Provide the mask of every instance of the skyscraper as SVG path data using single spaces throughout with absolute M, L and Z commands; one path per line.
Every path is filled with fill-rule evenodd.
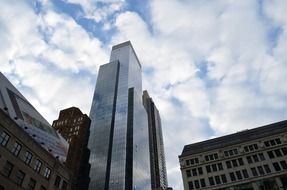
M 129 41 L 113 47 L 110 58 L 110 62 L 100 67 L 91 109 L 90 116 L 92 121 L 90 129 L 89 149 L 91 150 L 90 161 L 91 166 L 90 175 L 91 180 L 89 186 L 89 190 L 142 190 L 151 189 L 149 148 L 148 125 L 147 113 L 142 102 L 142 92 L 141 65 L 130 42 Z
M 143 102 L 144 106 L 146 109 L 148 117 L 148 121 L 149 141 L 150 154 L 151 176 L 151 181 L 152 189 L 160 188 L 165 189 L 168 187 L 167 180 L 164 149 L 163 138 L 162 133 L 161 120 L 159 112 L 152 99 L 149 95 L 147 91 L 143 91 Z

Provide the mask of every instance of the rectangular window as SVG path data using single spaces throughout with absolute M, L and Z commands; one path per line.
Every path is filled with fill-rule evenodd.
M 196 163 L 200 163 L 199 162 L 198 158 L 194 158 L 194 162 Z
M 278 157 L 281 157 L 282 155 L 281 151 L 279 150 L 281 149 L 277 149 L 273 151 L 276 153 L 274 154 Z
M 186 160 L 186 164 L 187 166 L 190 165 L 190 161 L 188 160 Z
M 229 173 L 231 181 L 235 181 L 236 180 L 235 176 L 233 172 L 232 172 L 230 173 Z
M 209 156 L 205 156 L 205 160 L 208 161 L 209 161 Z
M 15 154 L 13 155 L 18 156 L 22 147 L 17 141 L 16 143 L 15 141 L 14 146 L 11 152 L 13 153 L 11 154 Z
M 218 163 L 218 169 L 219 171 L 223 170 L 223 166 L 222 163 Z
M 242 175 L 240 171 L 236 171 L 236 175 L 238 180 L 241 180 L 242 179 Z
M 206 187 L 205 179 L 203 178 L 201 179 L 200 180 L 201 186 L 202 188 Z
M 197 176 L 197 170 L 196 169 L 192 169 L 192 174 L 193 176 Z
M 229 150 L 229 155 L 232 156 L 233 156 L 233 150 Z
M 265 141 L 264 144 L 266 147 L 269 147 L 270 145 L 269 141 Z
M 275 146 L 276 144 L 275 140 L 274 139 L 270 140 L 270 142 L 271 146 Z
M 187 177 L 191 177 L 191 173 L 190 170 L 186 170 L 186 173 Z
M 285 160 L 281 161 L 280 162 L 281 166 L 283 169 L 287 169 L 287 165 Z
M 245 178 L 249 178 L 249 177 L 248 173 L 246 169 L 243 169 L 242 171 L 244 179 Z
M 14 166 L 11 162 L 7 161 L 6 162 L 3 168 L 3 175 L 7 177 L 9 177 L 12 171 Z
M 271 171 L 269 167 L 270 166 L 266 164 L 266 165 L 263 166 L 265 170 L 266 173 L 271 173 Z
M 229 155 L 228 151 L 224 151 L 224 156 L 226 157 L 230 156 Z
M 200 188 L 199 181 L 197 180 L 194 181 L 195 188 Z
M 257 168 L 260 175 L 264 175 L 265 174 L 262 166 L 258 166 Z
M 270 159 L 276 158 L 275 157 L 272 151 L 268 151 L 267 153 Z
M 213 172 L 216 172 L 217 171 L 217 167 L 216 164 L 212 164 L 212 168 Z
M 202 167 L 199 167 L 198 170 L 199 175 L 202 175 L 203 173 Z
M 56 176 L 56 178 L 54 184 L 56 187 L 59 187 L 61 180 L 60 176 Z M 192 183 L 192 182 L 191 181 L 191 183 Z
M 51 170 L 47 167 L 46 166 L 44 173 L 44 177 L 47 179 L 49 179 L 51 172 Z
M 232 166 L 231 167 L 231 162 L 230 161 L 226 161 L 226 164 L 227 168 L 231 168 Z
M 222 183 L 227 183 L 227 179 L 225 174 L 222 174 L 221 177 Z
M 258 156 L 256 154 L 252 156 L 254 161 L 255 162 L 259 162 Z
M 1 134 L 0 138 L 0 142 L 2 146 L 6 146 L 10 138 L 10 137 L 7 133 L 3 131 Z
M 15 181 L 15 183 L 20 186 L 21 186 L 23 181 L 25 177 L 25 173 L 23 171 L 19 170 L 18 170 L 16 174 Z
M 252 175 L 254 176 L 258 176 L 258 174 L 256 168 L 252 167 L 254 168 L 251 168 Z
M 284 147 L 281 149 L 284 155 L 287 155 L 287 148 L 285 147 Z
M 36 185 L 36 180 L 35 180 L 32 178 L 31 177 L 28 185 L 27 190 L 34 190 Z
M 216 152 L 214 155 L 215 160 L 216 159 L 218 159 L 218 154 Z
M 275 139 L 276 143 L 277 144 L 279 144 L 277 145 L 281 144 L 281 140 L 278 138 Z
M 61 190 L 66 190 L 67 188 L 67 182 L 65 181 L 64 180 L 62 186 Z
M 264 155 L 262 154 L 264 153 L 260 153 L 258 154 L 261 161 L 264 161 L 265 159 Z
M 209 182 L 210 186 L 211 186 L 215 185 L 213 177 L 209 177 L 208 180 L 209 178 Z
M 240 159 L 239 157 L 238 162 L 240 166 L 244 165 L 243 159 L 241 157 Z
M 194 182 L 190 181 L 188 182 L 189 190 L 193 190 L 194 189 L 193 184 L 193 183 Z
M 253 163 L 251 156 L 247 156 L 246 158 L 249 164 Z
M 27 151 L 26 151 L 24 159 L 24 162 L 28 165 L 30 165 L 32 158 L 33 157 L 31 152 Z
M 38 159 L 37 158 L 34 166 L 34 170 L 39 173 L 41 169 L 42 162 Z
M 237 167 L 238 165 L 237 160 L 232 160 L 232 163 L 233 167 Z
M 219 176 L 215 176 L 215 180 L 216 184 L 221 184 L 221 181 Z
M 207 173 L 210 173 L 211 172 L 211 168 L 210 165 L 207 165 L 206 168 Z

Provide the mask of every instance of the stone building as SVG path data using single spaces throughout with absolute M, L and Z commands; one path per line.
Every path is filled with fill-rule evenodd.
M 71 107 L 60 111 L 59 118 L 53 122 L 52 127 L 58 131 L 69 143 L 69 148 L 67 157 L 65 165 L 71 170 L 73 174 L 72 187 L 73 190 L 83 190 L 88 189 L 89 181 L 90 181 L 89 174 L 90 167 L 89 160 L 90 151 L 87 147 L 89 135 L 89 130 L 91 121 L 87 115 L 82 113 L 80 109 L 75 107 Z
M 34 137 L 30 135 L 20 127 L 18 125 L 14 120 L 10 117 L 6 111 L 0 109 L 0 190 L 61 190 L 70 190 L 71 174 L 67 168 L 56 158 L 41 145 L 35 141 Z
M 287 189 L 287 120 L 280 122 L 228 135 L 188 145 L 185 146 L 182 153 L 179 157 L 181 171 L 185 190 L 200 189 L 205 190 L 276 190 Z

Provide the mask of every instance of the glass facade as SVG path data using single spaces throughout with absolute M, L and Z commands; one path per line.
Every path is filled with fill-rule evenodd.
M 130 42 L 126 42 L 113 47 L 110 59 L 110 63 L 101 66 L 99 72 L 90 115 L 92 121 L 90 131 L 89 147 L 91 151 L 90 160 L 91 165 L 90 176 L 91 179 L 89 187 L 90 190 L 104 190 L 145 189 L 150 189 L 149 155 L 145 153 L 149 152 L 148 141 L 148 135 L 147 116 L 142 103 L 141 97 L 142 91 L 141 68 L 140 64 Z

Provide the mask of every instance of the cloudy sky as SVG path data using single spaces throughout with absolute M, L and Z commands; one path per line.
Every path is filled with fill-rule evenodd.
M 98 69 L 100 65 L 108 62 L 111 46 L 130 39 L 143 66 L 143 87 L 149 91 L 161 113 L 163 126 L 169 184 L 176 190 L 183 190 L 178 158 L 184 145 L 206 139 L 286 119 L 287 113 L 287 31 L 287 0 L 163 0 L 41 0 L 0 0 L 0 71 L 5 74 L 50 122 L 57 118 L 59 110 L 72 106 L 78 106 L 85 114 L 89 112 Z

